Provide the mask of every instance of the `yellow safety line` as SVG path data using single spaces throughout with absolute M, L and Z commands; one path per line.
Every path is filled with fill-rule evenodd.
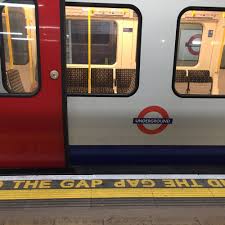
M 31 199 L 84 199 L 88 198 L 92 199 L 105 198 L 109 199 L 112 198 L 214 198 L 225 197 L 225 188 L 115 188 L 100 188 L 96 189 L 48 189 L 50 190 L 44 189 L 20 190 L 0 190 L 0 200 L 8 200 Z
M 29 60 L 30 76 L 30 81 L 32 85 L 34 83 L 34 79 L 33 64 L 32 49 L 31 41 L 30 40 L 32 37 L 30 29 L 27 29 L 28 46 Z M 29 9 L 24 8 L 26 17 L 26 25 L 28 28 L 31 24 L 31 21 L 29 17 Z
M 91 94 L 91 8 L 88 8 L 88 94 Z
M 11 37 L 10 26 L 9 15 L 8 8 L 9 7 L 5 6 L 5 12 L 6 26 L 6 30 L 8 34 L 7 35 L 8 46 L 9 52 L 9 65 L 10 69 L 13 69 L 13 53 L 12 42 Z

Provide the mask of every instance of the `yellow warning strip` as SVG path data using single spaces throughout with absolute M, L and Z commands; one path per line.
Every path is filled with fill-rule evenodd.
M 82 199 L 113 198 L 214 198 L 225 197 L 225 188 L 143 188 L 110 188 L 104 189 L 100 188 L 98 189 L 53 189 L 45 190 L 47 189 L 19 190 L 0 190 L 0 200 L 25 200 L 25 199 L 29 200 L 34 199 L 32 200 L 49 199 Z

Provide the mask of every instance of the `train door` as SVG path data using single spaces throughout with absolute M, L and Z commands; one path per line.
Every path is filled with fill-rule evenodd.
M 61 74 L 60 28 L 60 2 L 55 0 L 53 5 L 44 0 L 6 1 L 0 0 L 0 39 L 1 43 L 0 56 L 1 60 L 0 79 L 0 162 L 0 168 L 55 168 L 64 166 L 64 149 L 63 116 Z

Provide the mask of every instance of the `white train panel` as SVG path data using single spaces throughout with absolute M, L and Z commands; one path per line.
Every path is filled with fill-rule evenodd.
M 204 10 L 200 7 L 211 7 L 208 11 L 212 10 L 216 7 L 221 8 L 219 12 L 219 16 L 223 16 L 224 1 L 218 1 L 179 1 L 171 0 L 169 5 L 164 0 L 160 0 L 156 2 L 131 0 L 132 1 L 123 1 L 121 7 L 126 4 L 135 6 L 141 11 L 143 21 L 141 32 L 141 49 L 136 50 L 141 51 L 140 64 L 140 76 L 137 77 L 139 85 L 136 93 L 128 97 L 115 95 L 107 96 L 102 95 L 96 96 L 67 96 L 68 114 L 69 144 L 72 145 L 225 145 L 225 136 L 224 132 L 225 122 L 225 108 L 223 94 L 219 92 L 218 83 L 218 70 L 218 63 L 223 33 L 223 28 L 218 29 L 218 26 L 224 26 L 224 18 L 218 24 L 218 10 L 213 11 L 209 16 L 200 14 Z M 195 17 L 191 23 L 203 23 L 203 28 L 202 37 L 195 40 L 194 46 L 190 46 L 193 50 L 197 51 L 200 43 L 199 62 L 194 66 L 187 66 L 177 67 L 177 70 L 184 70 L 191 74 L 191 70 L 209 70 L 209 82 L 205 85 L 200 82 L 200 93 L 197 93 L 199 88 L 193 80 L 189 80 L 188 84 L 191 89 L 188 94 L 184 93 L 184 96 L 179 96 L 173 91 L 174 61 L 177 23 L 180 13 L 188 7 L 192 7 L 188 13 Z M 114 1 L 112 5 L 108 0 L 108 7 L 120 7 L 121 1 Z M 132 54 L 123 60 L 133 61 L 134 57 L 134 50 L 131 50 Z M 92 2 L 101 4 L 88 7 L 97 7 L 106 2 L 97 0 Z M 181 22 L 186 23 L 190 23 L 191 18 L 181 18 Z M 123 42 L 123 46 L 129 51 L 129 43 Z M 80 1 L 83 3 L 89 3 L 89 1 Z M 122 55 L 117 52 L 117 57 Z M 210 90 L 211 83 L 214 87 Z M 131 60 L 127 59 L 131 56 Z

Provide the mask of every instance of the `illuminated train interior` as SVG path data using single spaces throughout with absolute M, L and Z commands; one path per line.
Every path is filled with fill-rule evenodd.
M 67 49 L 67 74 L 66 72 L 68 94 L 129 94 L 135 91 L 137 78 L 136 67 L 137 42 L 138 26 L 138 15 L 131 9 L 70 7 L 66 7 Z M 177 47 L 177 57 L 175 83 L 174 82 L 175 92 L 180 95 L 225 95 L 225 50 L 224 46 L 225 40 L 224 22 L 225 13 L 221 12 L 199 11 L 189 11 L 181 16 L 179 34 L 179 43 Z
M 74 7 L 66 6 L 66 66 L 66 90 L 69 95 L 101 94 L 124 95 L 129 95 L 135 91 L 137 83 L 136 63 L 138 30 L 138 16 L 133 9 L 92 7 Z M 177 50 L 176 73 L 174 87 L 176 93 L 180 95 L 225 95 L 225 50 L 224 46 L 225 42 L 225 12 L 199 11 L 188 11 L 181 16 L 179 31 L 179 39 Z M 2 67 L 6 72 L 6 76 L 2 76 L 2 82 L 1 93 L 34 93 L 38 86 L 37 75 L 36 25 L 34 8 L 30 7 L 24 7 L 16 8 L 5 6 L 2 15 L 2 30 L 4 45 Z
M 35 11 L 35 7 L 32 5 L 27 5 L 23 7 L 15 7 L 5 6 L 3 10 L 1 15 L 2 27 L 2 36 L 1 36 L 3 44 L 1 50 L 1 58 L 3 59 L 1 63 L 2 67 L 2 81 L 0 89 L 2 93 L 33 93 L 37 90 L 38 86 L 37 75 L 37 55 L 36 30 Z
M 133 10 L 129 9 L 103 8 L 73 7 L 68 6 L 66 9 L 66 44 L 67 54 L 66 58 L 67 64 L 66 80 L 68 94 L 110 94 L 114 95 L 119 94 L 130 94 L 135 91 L 136 77 L 136 54 L 137 44 L 138 18 L 136 14 Z
M 188 11 L 181 16 L 181 20 L 179 34 L 179 40 L 177 54 L 176 72 L 175 83 L 175 89 L 178 94 L 183 95 L 225 95 L 225 28 L 225 12 L 195 11 Z

